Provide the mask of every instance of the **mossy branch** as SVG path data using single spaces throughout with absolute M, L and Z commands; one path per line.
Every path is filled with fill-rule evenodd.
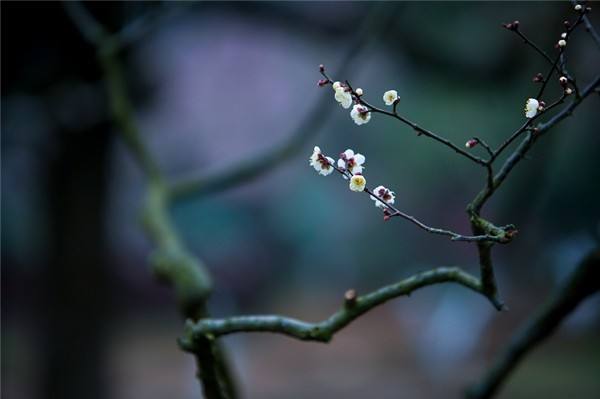
M 472 387 L 468 392 L 467 396 L 471 399 L 487 399 L 493 396 L 524 357 L 540 343 L 551 335 L 571 312 L 582 302 L 591 295 L 600 290 L 600 250 L 596 249 L 583 260 L 569 279 L 563 286 L 537 313 L 534 317 L 515 334 L 506 349 L 500 354 L 495 363 L 486 373 L 480 382 Z
M 189 351 L 194 351 L 198 342 L 207 337 L 215 338 L 224 335 L 243 332 L 268 332 L 281 334 L 301 340 L 323 342 L 329 342 L 335 334 L 360 316 L 392 299 L 402 296 L 406 296 L 419 289 L 431 285 L 443 283 L 456 283 L 485 296 L 499 309 L 503 306 L 495 297 L 483 292 L 481 283 L 479 279 L 457 267 L 441 267 L 420 273 L 362 296 L 346 296 L 344 306 L 328 318 L 318 323 L 311 323 L 287 317 L 275 315 L 249 316 L 238 316 L 221 319 L 205 319 L 194 322 L 190 320 L 186 323 L 186 329 L 185 336 L 179 340 L 182 348 Z

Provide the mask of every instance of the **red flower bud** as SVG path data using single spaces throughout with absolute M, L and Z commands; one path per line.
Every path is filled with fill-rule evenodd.
M 468 148 L 472 148 L 479 144 L 479 141 L 476 139 L 470 139 L 465 143 L 465 147 Z

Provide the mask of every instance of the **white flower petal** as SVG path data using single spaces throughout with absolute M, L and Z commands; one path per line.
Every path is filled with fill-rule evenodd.
M 529 98 L 526 103 L 525 108 L 525 116 L 528 118 L 532 118 L 536 116 L 538 111 L 539 104 L 538 100 L 533 98 Z
M 371 117 L 371 112 L 360 112 L 368 109 L 362 105 L 358 104 L 355 104 L 350 114 L 351 117 L 357 125 L 360 125 L 365 124 L 369 122 Z
M 364 163 L 366 159 L 363 154 L 358 153 L 354 155 L 354 160 L 356 164 L 360 165 L 364 164 Z
M 364 191 L 366 184 L 366 179 L 361 175 L 354 175 L 350 180 L 349 186 L 350 190 L 357 192 L 361 192 Z
M 398 94 L 396 90 L 389 90 L 385 92 L 383 96 L 383 99 L 386 105 L 393 105 L 393 104 L 398 98 Z

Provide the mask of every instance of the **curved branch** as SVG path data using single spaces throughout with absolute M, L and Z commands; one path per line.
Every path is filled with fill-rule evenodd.
M 293 338 L 306 341 L 329 342 L 336 333 L 348 325 L 354 320 L 374 308 L 392 299 L 402 296 L 409 295 L 414 291 L 427 286 L 435 284 L 453 282 L 459 284 L 483 295 L 479 279 L 457 267 L 441 267 L 414 275 L 397 283 L 383 287 L 377 290 L 362 296 L 347 295 L 344 306 L 328 318 L 318 323 L 311 323 L 283 316 L 273 315 L 251 316 L 238 316 L 221 319 L 203 319 L 196 322 L 190 321 L 186 323 L 185 336 L 180 340 L 180 344 L 185 350 L 193 351 L 199 339 L 203 337 L 217 337 L 230 334 L 244 332 L 268 332 L 286 335 Z M 496 298 L 487 296 L 498 310 L 502 309 Z
M 480 382 L 469 390 L 467 396 L 472 399 L 482 399 L 491 398 L 500 387 L 523 358 L 542 341 L 550 336 L 569 314 L 582 302 L 591 295 L 600 290 L 600 250 L 595 250 L 582 261 L 568 281 L 535 316 L 514 335 L 510 343 L 502 354 L 500 354 L 494 365 L 489 369 Z

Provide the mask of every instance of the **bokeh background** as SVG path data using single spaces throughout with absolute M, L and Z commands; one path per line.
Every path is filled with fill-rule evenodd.
M 379 105 L 383 91 L 395 87 L 401 95 L 400 113 L 460 144 L 476 134 L 496 146 L 523 122 L 523 101 L 538 91 L 531 77 L 548 66 L 500 23 L 518 19 L 528 35 L 550 53 L 562 29 L 562 19 L 575 17 L 568 3 L 229 3 L 86 3 L 90 11 L 112 31 L 140 22 L 145 28 L 123 52 L 128 84 L 144 139 L 169 176 L 208 175 L 262 154 L 288 138 L 322 96 L 330 97 L 324 124 L 296 154 L 257 179 L 233 189 L 179 203 L 171 213 L 191 250 L 208 264 L 216 284 L 210 307 L 215 316 L 256 313 L 279 313 L 309 320 L 321 320 L 337 309 L 347 288 L 363 293 L 430 267 L 458 265 L 477 273 L 475 247 L 424 233 L 402 219 L 385 223 L 369 199 L 351 193 L 339 176 L 319 177 L 307 164 L 314 144 L 333 156 L 350 147 L 366 155 L 369 184 L 384 184 L 396 191 L 398 207 L 430 224 L 468 232 L 465 206 L 483 185 L 484 172 L 445 148 L 378 114 L 359 128 L 335 102 L 330 88 L 315 87 L 320 62 L 333 74 L 351 54 L 344 78 L 364 89 L 367 100 Z M 153 280 L 146 260 L 152 247 L 137 224 L 144 188 L 142 175 L 119 140 L 109 116 L 102 78 L 92 47 L 83 40 L 59 3 L 2 2 L 2 395 L 7 398 L 199 398 L 193 359 L 175 346 L 183 327 L 170 291 Z M 538 144 L 485 209 L 485 215 L 500 224 L 515 223 L 520 231 L 517 240 L 494 251 L 499 284 L 510 311 L 498 314 L 483 298 L 454 285 L 433 286 L 375 309 L 339 333 L 330 345 L 299 342 L 277 335 L 240 335 L 224 338 L 245 398 L 455 398 L 483 372 L 514 331 L 551 295 L 585 253 L 598 244 L 600 212 L 600 149 L 598 96 L 589 100 Z M 594 398 L 600 396 L 600 299 L 597 294 L 581 306 L 551 339 L 536 349 L 516 371 L 499 398 Z M 600 70 L 598 52 L 589 36 L 581 29 L 568 44 L 569 69 L 584 83 Z M 590 17 L 597 28 L 600 22 L 594 9 Z M 554 84 L 547 98 L 560 93 Z

